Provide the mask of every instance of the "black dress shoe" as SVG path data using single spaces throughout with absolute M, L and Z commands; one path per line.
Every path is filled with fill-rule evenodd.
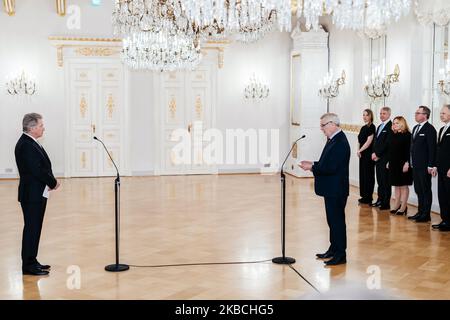
M 444 222 L 442 221 L 441 223 L 432 225 L 432 229 L 439 230 L 441 226 L 441 224 L 442 226 Z
M 325 262 L 325 265 L 328 266 L 333 266 L 342 264 L 346 264 L 346 256 L 341 256 L 343 257 L 334 257 L 330 260 Z
M 414 220 L 418 218 L 418 217 L 422 215 L 418 212 L 419 213 L 414 214 L 416 215 L 410 216 L 407 218 L 410 220 Z
M 422 223 L 429 222 L 431 221 L 431 217 L 427 215 L 420 215 L 419 217 L 415 219 L 415 222 L 418 223 Z
M 448 223 L 447 225 L 441 226 L 439 229 L 439 231 L 445 232 L 449 232 L 450 230 L 450 226 Z
M 50 273 L 47 271 L 43 270 L 36 267 L 34 268 L 22 269 L 23 276 L 24 275 L 29 275 L 42 276 L 47 275 Z
M 319 259 L 328 259 L 333 257 L 333 253 L 327 251 L 326 253 L 320 254 L 321 253 L 316 254 L 316 257 Z
M 380 208 L 380 210 L 384 210 L 382 211 L 386 210 L 390 210 L 390 205 L 381 205 Z
M 39 263 L 37 263 L 36 267 L 43 270 L 48 270 L 52 267 L 49 265 L 43 265 Z
M 381 206 L 381 201 L 377 201 L 377 202 L 371 204 L 370 206 L 373 207 L 377 207 Z
M 361 198 L 357 201 L 361 204 L 372 204 L 372 200 L 368 199 Z

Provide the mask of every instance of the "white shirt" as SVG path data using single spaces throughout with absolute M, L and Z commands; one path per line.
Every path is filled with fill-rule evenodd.
M 343 130 L 341 129 L 340 129 L 334 133 L 329 139 L 331 140 L 332 139 L 339 133 Z
M 443 129 L 441 133 L 441 136 L 439 138 L 439 143 L 442 139 L 442 138 L 448 129 L 450 125 L 450 122 L 448 122 Z
M 390 119 L 385 120 L 387 121 L 381 122 L 381 123 L 379 127 L 379 131 L 376 132 L 377 136 L 378 137 L 381 133 L 385 127 L 388 122 L 392 120 Z
M 38 142 L 36 138 L 35 138 L 29 134 L 25 132 L 22 133 L 28 136 L 34 140 L 39 146 L 41 146 L 42 149 L 42 145 Z

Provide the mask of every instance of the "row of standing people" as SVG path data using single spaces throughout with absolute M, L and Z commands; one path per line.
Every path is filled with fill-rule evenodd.
M 360 179 L 360 203 L 378 207 L 381 211 L 388 210 L 394 214 L 407 216 L 408 210 L 409 187 L 413 184 L 418 200 L 418 212 L 407 218 L 419 222 L 429 222 L 432 204 L 432 177 L 438 176 L 438 196 L 442 222 L 431 227 L 441 231 L 450 231 L 450 105 L 444 105 L 440 113 L 441 120 L 444 124 L 437 133 L 436 129 L 429 122 L 431 111 L 427 106 L 420 106 L 415 113 L 416 124 L 411 132 L 404 117 L 398 116 L 391 120 L 391 110 L 388 106 L 381 108 L 380 113 L 381 124 L 377 127 L 373 124 L 374 120 L 373 112 L 369 109 L 364 110 L 363 117 L 365 124 L 361 129 L 358 138 L 359 175 Z M 374 203 L 372 198 L 375 182 L 375 175 L 378 183 L 378 199 Z M 393 185 L 395 189 L 395 201 L 392 211 L 390 205 Z

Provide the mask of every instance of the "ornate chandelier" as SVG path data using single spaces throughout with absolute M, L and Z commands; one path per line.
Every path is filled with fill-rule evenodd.
M 255 74 L 253 74 L 248 85 L 245 87 L 244 92 L 244 97 L 247 99 L 264 99 L 268 97 L 270 91 L 267 85 L 266 85 L 261 82 L 256 78 Z
M 123 41 L 122 58 L 126 65 L 134 69 L 148 69 L 158 71 L 171 71 L 179 69 L 193 69 L 201 62 L 201 53 L 198 39 L 179 35 L 169 35 L 167 39 L 162 33 L 146 33 L 140 32 L 127 37 Z
M 228 34 L 239 32 L 246 28 L 253 28 L 258 25 L 266 23 L 269 19 L 269 15 L 276 15 L 276 20 L 280 31 L 290 31 L 291 27 L 291 0 L 180 0 L 188 18 L 198 25 L 203 26 L 210 25 L 215 22 L 220 26 L 224 28 Z
M 11 95 L 33 95 L 36 91 L 36 84 L 34 80 L 30 77 L 26 75 L 24 71 L 22 71 L 22 73 L 18 76 L 12 76 L 7 80 L 6 84 L 6 88 L 7 92 Z
M 383 70 L 379 66 L 373 69 L 371 79 L 367 75 L 365 78 L 366 85 L 365 86 L 365 90 L 368 96 L 374 100 L 378 98 L 384 98 L 389 96 L 391 91 L 391 84 L 399 82 L 400 70 L 399 66 L 396 64 L 393 74 L 386 75 L 385 67 L 385 63 L 383 60 Z
M 342 29 L 361 30 L 380 30 L 393 21 L 397 21 L 403 16 L 409 13 L 411 6 L 411 0 L 319 0 L 305 0 L 301 1 L 297 1 L 297 17 L 303 16 L 306 21 L 306 27 L 316 29 L 319 27 L 319 17 L 325 14 L 332 15 L 333 23 Z
M 440 75 L 440 79 L 438 83 L 440 93 L 444 95 L 450 96 L 450 60 L 448 60 L 446 64 L 446 67 L 439 70 Z
M 337 79 L 333 79 L 333 70 L 332 70 L 324 77 L 323 81 L 319 82 L 319 95 L 325 99 L 329 99 L 337 97 L 339 94 L 339 87 L 345 84 L 346 75 L 344 69 L 342 72 L 341 77 Z

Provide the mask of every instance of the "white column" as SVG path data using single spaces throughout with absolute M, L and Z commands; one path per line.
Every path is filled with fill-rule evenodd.
M 303 177 L 312 175 L 303 171 L 296 165 L 302 160 L 318 160 L 326 140 L 323 134 L 320 130 L 320 116 L 327 112 L 327 101 L 318 95 L 319 82 L 326 74 L 328 70 L 328 33 L 323 30 L 303 32 L 298 25 L 291 35 L 293 42 L 293 48 L 291 52 L 291 91 L 290 147 L 293 142 L 304 134 L 306 138 L 300 141 L 297 145 L 297 158 L 294 158 L 295 154 L 289 158 L 285 166 L 285 171 L 298 177 Z

